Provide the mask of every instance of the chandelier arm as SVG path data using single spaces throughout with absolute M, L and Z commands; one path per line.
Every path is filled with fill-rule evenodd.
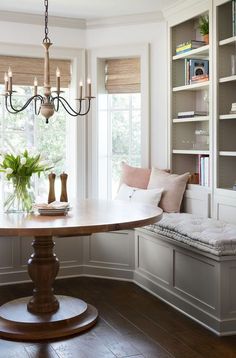
M 59 100 L 59 96 L 55 97 L 52 97 L 51 101 L 54 105 L 55 111 L 58 112 L 59 108 L 60 101 Z M 54 104 L 55 100 L 57 100 L 56 105 Z
M 78 115 L 82 116 L 86 115 L 89 111 L 90 110 L 91 98 L 88 98 L 88 106 L 87 110 L 83 113 L 81 113 L 81 102 L 83 101 L 80 101 L 80 107 L 78 112 L 75 111 L 64 98 L 59 96 L 60 103 L 62 104 L 64 108 L 67 112 L 68 113 L 73 116 L 80 116 Z M 66 108 L 68 107 L 70 110 L 70 111 Z M 65 101 L 65 105 L 64 103 Z
M 8 96 L 9 98 L 10 109 L 14 112 L 9 111 L 9 109 L 7 103 L 7 96 L 6 99 L 6 107 L 8 111 L 8 112 L 13 114 L 15 113 L 19 113 L 26 109 L 31 102 L 31 101 L 35 99 L 39 99 L 41 102 L 42 104 L 43 100 L 43 97 L 40 95 L 35 95 L 29 98 L 25 104 L 20 108 L 18 109 L 14 108 L 13 104 L 12 103 L 12 96 L 11 94 Z

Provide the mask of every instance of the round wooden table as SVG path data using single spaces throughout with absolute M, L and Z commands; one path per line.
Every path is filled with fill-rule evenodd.
M 0 236 L 34 236 L 33 244 L 34 251 L 28 262 L 28 273 L 34 284 L 33 296 L 14 300 L 0 306 L 0 337 L 16 340 L 43 340 L 68 336 L 90 328 L 96 322 L 98 315 L 96 308 L 79 299 L 67 296 L 54 296 L 53 284 L 59 269 L 59 261 L 53 251 L 54 245 L 53 236 L 72 236 L 89 235 L 93 233 L 135 228 L 156 222 L 161 219 L 162 210 L 156 207 L 142 204 L 119 201 L 89 200 L 83 200 L 65 216 L 44 216 L 36 214 L 0 214 Z

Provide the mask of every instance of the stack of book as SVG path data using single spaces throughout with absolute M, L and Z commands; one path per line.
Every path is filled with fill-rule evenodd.
M 185 59 L 185 85 L 187 85 L 199 82 L 208 81 L 209 79 L 209 62 L 208 60 L 196 59 Z
M 232 103 L 231 108 L 230 114 L 231 112 L 231 114 L 235 114 L 236 112 L 236 103 Z
M 206 116 L 208 115 L 207 111 L 197 111 L 194 110 L 192 111 L 178 112 L 177 116 L 179 117 L 177 118 L 189 118 L 201 116 Z
M 199 155 L 198 161 L 199 165 L 199 184 L 203 186 L 208 186 L 210 185 L 210 181 L 209 174 L 210 173 L 209 166 L 209 156 L 207 155 Z
M 205 42 L 203 41 L 193 40 L 189 40 L 189 41 L 182 43 L 176 46 L 176 53 L 177 55 L 183 53 L 187 52 L 194 49 L 198 48 L 205 45 Z

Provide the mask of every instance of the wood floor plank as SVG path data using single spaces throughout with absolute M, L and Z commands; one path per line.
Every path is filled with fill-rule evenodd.
M 30 358 L 59 358 L 58 354 L 55 351 L 49 343 L 39 343 L 32 345 L 32 344 L 25 346 L 25 350 L 26 350 Z M 20 356 L 18 357 L 20 358 Z
M 0 357 L 3 358 L 29 358 L 29 355 L 25 349 L 23 344 L 19 342 L 13 342 L 0 339 Z

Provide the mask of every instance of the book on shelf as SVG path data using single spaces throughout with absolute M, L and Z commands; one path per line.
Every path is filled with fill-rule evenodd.
M 209 186 L 210 184 L 210 178 L 209 161 L 209 155 L 199 155 L 198 161 L 199 171 L 199 184 L 203 186 Z
M 182 43 L 176 46 L 176 54 L 178 54 L 186 52 L 200 47 L 205 45 L 205 42 L 203 41 L 193 40 L 189 40 L 189 41 Z
M 196 117 L 201 116 L 207 116 L 208 114 L 208 112 L 206 111 L 198 111 L 192 110 L 194 111 L 190 111 L 178 112 L 177 117 L 180 118 Z
M 192 76 L 191 80 L 191 84 L 195 83 L 200 82 L 208 81 L 209 79 L 209 75 L 207 74 L 202 74 L 204 75 L 200 75 Z

